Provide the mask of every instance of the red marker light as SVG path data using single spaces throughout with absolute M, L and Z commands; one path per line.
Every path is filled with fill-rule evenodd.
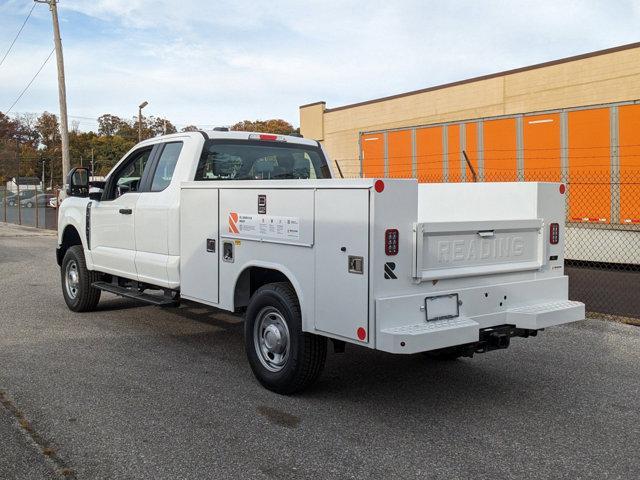
M 564 184 L 562 184 L 559 186 L 559 190 L 560 194 L 564 194 L 566 190 L 566 188 Z
M 357 335 L 359 340 L 364 341 L 366 338 L 366 331 L 363 327 L 359 327 L 357 330 Z
M 550 233 L 549 240 L 551 245 L 557 245 L 559 242 L 559 224 L 557 223 L 551 223 L 550 226 Z
M 389 256 L 393 256 L 398 254 L 399 246 L 399 233 L 397 229 L 387 229 L 385 232 L 385 254 Z
M 384 190 L 385 186 L 383 181 L 381 180 L 377 180 L 374 185 L 376 192 L 380 193 Z
M 279 138 L 278 137 L 277 135 L 264 134 L 260 134 L 259 136 L 260 140 L 267 141 L 275 141 Z

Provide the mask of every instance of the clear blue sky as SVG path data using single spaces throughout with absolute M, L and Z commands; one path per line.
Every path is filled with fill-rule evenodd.
M 341 105 L 624 44 L 640 40 L 640 0 L 586 1 L 480 1 L 358 0 L 289 1 L 103 0 L 60 0 L 59 7 L 66 66 L 69 114 L 86 130 L 96 127 L 92 119 L 106 112 L 126 117 L 135 116 L 138 103 L 148 99 L 147 115 L 166 116 L 180 127 L 189 124 L 204 126 L 233 124 L 238 120 L 279 117 L 298 125 L 298 105 L 324 99 L 329 107 Z M 51 17 L 47 5 L 38 5 L 10 54 L 0 68 L 0 111 L 5 111 L 42 63 L 52 48 Z M 53 57 L 14 110 L 18 112 L 58 111 L 55 62 Z M 0 0 L 0 59 L 32 6 L 31 0 Z

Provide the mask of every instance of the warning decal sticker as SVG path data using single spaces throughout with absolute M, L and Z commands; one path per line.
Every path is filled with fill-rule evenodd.
M 228 221 L 229 223 L 229 233 L 259 238 L 289 240 L 298 240 L 300 237 L 300 227 L 299 217 L 294 217 L 263 215 L 247 214 L 234 212 L 230 212 Z

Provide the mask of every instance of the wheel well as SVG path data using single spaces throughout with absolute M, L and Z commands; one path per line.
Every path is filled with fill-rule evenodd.
M 254 266 L 245 269 L 240 275 L 236 283 L 234 295 L 234 304 L 236 309 L 247 306 L 251 297 L 256 290 L 262 286 L 270 283 L 281 282 L 285 282 L 293 286 L 291 282 L 287 276 L 278 270 Z
M 62 241 L 57 251 L 57 261 L 58 265 L 62 265 L 62 261 L 66 252 L 71 246 L 78 245 L 82 245 L 82 241 L 80 236 L 74 226 L 68 225 L 63 232 Z

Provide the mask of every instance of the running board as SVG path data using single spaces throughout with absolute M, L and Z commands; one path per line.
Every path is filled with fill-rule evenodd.
M 148 294 L 137 292 L 131 289 L 115 285 L 111 283 L 101 281 L 92 283 L 92 287 L 124 297 L 138 300 L 156 306 L 176 306 L 177 304 L 176 300 L 168 297 Z

